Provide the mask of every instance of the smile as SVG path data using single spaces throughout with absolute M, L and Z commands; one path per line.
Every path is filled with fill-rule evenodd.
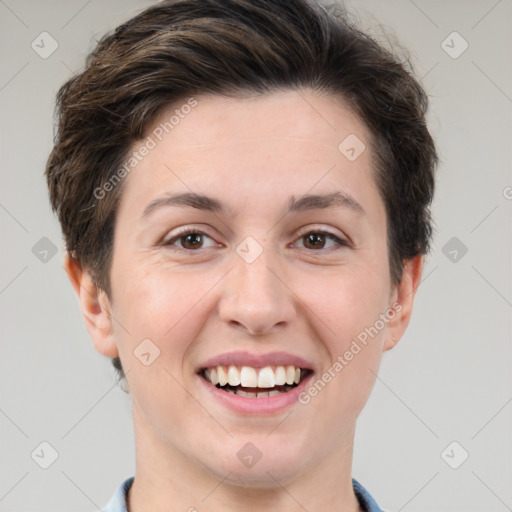
M 292 365 L 280 366 L 266 366 L 262 368 L 257 368 L 249 366 L 221 365 L 205 368 L 200 372 L 203 378 L 218 388 L 225 392 L 248 398 L 263 398 L 275 396 L 289 392 L 301 383 L 312 371 Z

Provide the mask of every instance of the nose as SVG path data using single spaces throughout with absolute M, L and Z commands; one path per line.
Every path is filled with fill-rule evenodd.
M 241 329 L 252 335 L 264 335 L 283 328 L 290 323 L 296 313 L 294 295 L 279 266 L 265 254 L 270 251 L 264 250 L 262 254 L 251 264 L 236 256 L 235 267 L 228 275 L 224 283 L 224 288 L 219 305 L 219 317 L 231 327 Z

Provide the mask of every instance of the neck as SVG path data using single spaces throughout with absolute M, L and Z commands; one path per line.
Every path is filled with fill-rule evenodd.
M 283 475 L 266 471 L 262 477 L 247 484 L 247 480 L 231 472 L 219 474 L 187 456 L 177 448 L 163 442 L 149 427 L 135 420 L 136 454 L 136 474 L 127 499 L 129 512 L 181 510 L 189 512 L 239 511 L 242 503 L 245 512 L 255 512 L 263 510 L 285 512 L 303 512 L 307 510 L 324 510 L 350 512 L 362 512 L 353 490 L 351 476 L 353 432 L 317 463 L 309 465 L 306 472 L 299 467 L 296 472 Z

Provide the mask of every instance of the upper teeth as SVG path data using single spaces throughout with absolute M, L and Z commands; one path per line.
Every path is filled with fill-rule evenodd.
M 219 366 L 205 369 L 204 374 L 206 378 L 213 384 L 236 386 L 241 385 L 242 387 L 255 388 L 271 388 L 277 385 L 290 385 L 299 383 L 301 376 L 301 369 L 292 365 L 272 367 L 268 366 L 258 369 L 246 366 L 239 367 L 233 365 L 229 366 Z

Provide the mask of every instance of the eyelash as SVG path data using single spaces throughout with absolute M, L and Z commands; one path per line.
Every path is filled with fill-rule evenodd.
M 173 247 L 175 241 L 192 234 L 204 235 L 210 238 L 209 235 L 200 230 L 193 227 L 183 229 L 181 232 L 176 233 L 173 237 L 163 242 L 161 244 L 176 250 L 180 250 L 188 252 L 197 252 L 201 249 L 188 249 L 177 247 Z M 297 240 L 299 240 L 310 234 L 319 234 L 329 238 L 335 242 L 339 247 L 349 247 L 349 243 L 328 231 L 322 230 L 309 230 L 300 235 Z M 319 252 L 329 250 L 321 248 L 322 249 L 310 249 L 310 251 Z

